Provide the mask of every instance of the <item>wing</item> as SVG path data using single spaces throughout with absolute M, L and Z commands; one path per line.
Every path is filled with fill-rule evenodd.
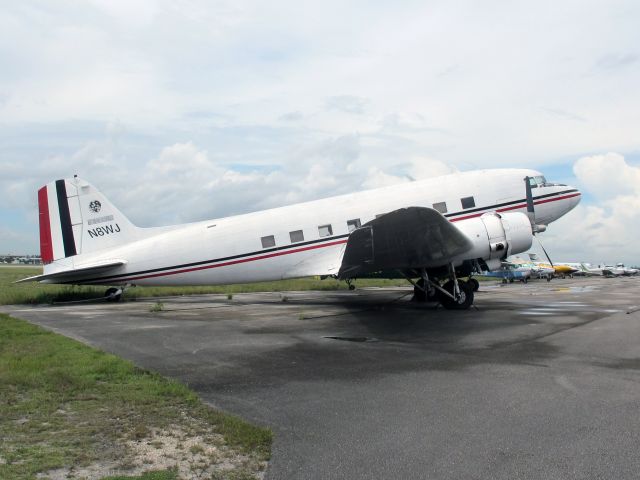
M 338 278 L 353 278 L 357 275 L 390 269 L 400 269 L 427 268 L 445 265 L 450 259 L 472 249 L 472 242 L 440 213 L 433 209 L 422 207 L 410 207 L 393 211 L 375 219 L 354 230 L 349 237 Z
M 98 262 L 86 265 L 81 265 L 76 268 L 26 278 L 19 280 L 13 283 L 32 282 L 36 281 L 39 282 L 45 281 L 45 283 L 71 283 L 80 280 L 84 278 L 88 278 L 97 273 L 104 273 L 110 270 L 114 270 L 126 264 L 127 260 L 109 260 L 102 262 Z

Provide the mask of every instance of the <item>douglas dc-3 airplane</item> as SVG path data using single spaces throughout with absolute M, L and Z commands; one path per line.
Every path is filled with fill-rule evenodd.
M 473 303 L 473 285 L 457 279 L 478 272 L 499 269 L 504 258 L 530 249 L 533 235 L 568 212 L 579 203 L 581 194 L 575 187 L 550 183 L 537 171 L 517 169 L 501 169 L 465 172 L 235 216 L 170 227 L 137 228 L 92 185 L 77 177 L 49 183 L 38 191 L 41 256 L 44 264 L 44 274 L 21 280 L 48 283 L 107 285 L 106 299 L 118 300 L 125 287 L 136 285 L 208 285 L 253 282 L 310 276 L 331 276 L 348 281 L 380 271 L 399 273 L 413 283 L 416 300 L 438 299 L 448 309 L 466 309 Z

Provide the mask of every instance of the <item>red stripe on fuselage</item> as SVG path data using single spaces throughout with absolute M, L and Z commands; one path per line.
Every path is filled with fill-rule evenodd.
M 346 239 L 323 244 L 310 246 L 286 251 L 272 253 L 253 257 L 234 260 L 220 263 L 213 265 L 208 265 L 177 270 L 133 277 L 125 279 L 128 281 L 144 279 L 165 276 L 191 272 L 210 269 L 233 265 L 259 260 L 312 250 L 332 246 L 348 243 Z
M 291 254 L 318 249 L 347 243 L 348 239 L 344 239 L 322 244 L 298 248 L 245 258 L 217 263 L 213 265 L 206 265 L 175 270 L 168 272 L 162 272 L 131 277 L 124 275 L 122 280 L 127 281 L 146 279 L 204 270 L 233 265 L 282 256 Z M 535 202 L 536 205 L 580 196 L 580 192 L 575 194 L 567 195 L 561 197 L 542 200 Z M 482 212 L 476 214 L 448 220 L 454 222 L 471 218 L 479 217 L 487 212 Z M 501 212 L 522 208 L 526 208 L 526 203 L 495 210 Z M 117 283 L 119 279 L 115 278 L 109 281 Z M 97 278 L 93 283 L 100 282 Z
M 49 263 L 53 261 L 53 251 L 52 242 L 50 221 L 48 199 L 47 188 L 46 186 L 39 189 L 38 194 L 39 218 L 40 248 L 41 258 L 44 263 Z
M 535 200 L 534 205 L 538 205 L 552 202 L 572 198 L 577 197 L 581 195 L 580 193 L 571 194 L 559 197 L 536 201 Z M 451 222 L 455 222 L 468 219 L 480 217 L 485 213 L 491 212 L 490 207 L 487 211 L 465 216 L 450 219 Z M 528 207 L 526 203 L 522 203 L 524 204 L 520 204 L 498 209 L 494 210 L 499 213 L 524 208 Z

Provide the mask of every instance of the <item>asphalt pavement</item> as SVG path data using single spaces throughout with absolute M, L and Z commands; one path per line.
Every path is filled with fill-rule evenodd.
M 267 479 L 636 479 L 640 468 L 640 278 L 586 278 L 504 285 L 483 284 L 471 311 L 447 311 L 432 304 L 414 305 L 409 289 L 358 289 L 352 292 L 303 292 L 236 294 L 231 301 L 220 295 L 189 296 L 110 303 L 4 307 L 0 310 L 119 355 L 143 367 L 183 381 L 214 406 L 275 430 L 275 439 Z M 149 311 L 158 300 L 165 304 L 162 312 Z

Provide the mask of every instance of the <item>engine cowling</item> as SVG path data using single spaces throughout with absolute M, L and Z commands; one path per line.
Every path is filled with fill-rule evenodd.
M 464 258 L 482 259 L 486 262 L 490 269 L 499 268 L 501 261 L 513 254 L 524 252 L 532 246 L 533 234 L 531 224 L 526 214 L 517 212 L 513 213 L 501 213 L 489 212 L 478 218 L 466 220 L 455 225 L 466 234 L 473 243 L 474 247 L 472 251 L 466 253 Z
M 531 223 L 528 217 L 522 213 L 506 213 L 500 215 L 502 218 L 502 223 L 505 231 L 508 248 L 507 256 L 524 252 L 531 248 L 533 241 L 533 232 Z

